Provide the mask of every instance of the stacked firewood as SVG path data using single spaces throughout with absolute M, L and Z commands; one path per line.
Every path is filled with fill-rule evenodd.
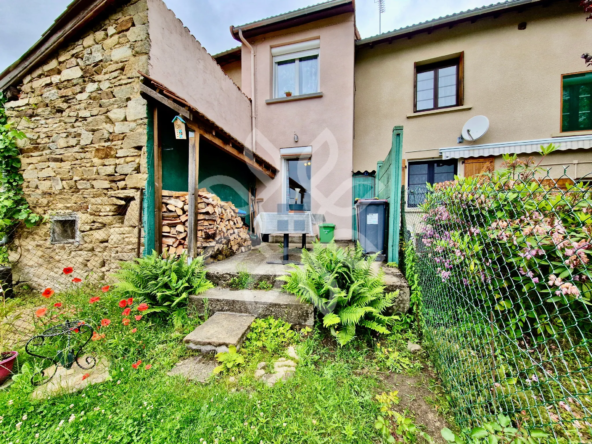
M 238 211 L 231 202 L 223 202 L 215 195 L 201 188 L 197 197 L 197 235 L 196 242 L 197 254 L 217 260 L 221 260 L 238 253 L 249 251 L 251 244 L 250 237 L 247 230 L 238 214 Z M 162 241 L 163 251 L 171 255 L 180 255 L 188 250 L 188 240 L 189 198 L 187 193 L 163 191 L 162 204 L 163 226 Z
M 162 251 L 170 256 L 178 256 L 187 251 L 189 210 L 188 193 L 184 193 L 163 191 L 162 202 Z

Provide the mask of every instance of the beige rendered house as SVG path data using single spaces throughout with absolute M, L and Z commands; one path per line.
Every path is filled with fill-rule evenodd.
M 551 168 L 553 177 L 561 176 L 565 165 L 572 179 L 583 178 L 592 171 L 592 119 L 591 112 L 592 72 L 579 56 L 588 51 L 592 29 L 576 2 L 517 0 L 502 2 L 362 39 L 352 30 L 339 41 L 327 33 L 329 24 L 333 29 L 338 21 L 353 21 L 353 14 L 348 10 L 330 21 L 318 17 L 320 9 L 329 12 L 352 2 L 336 0 L 251 24 L 231 28 L 235 37 L 241 28 L 245 37 L 251 31 L 256 62 L 256 102 L 259 132 L 269 135 L 275 147 L 284 148 L 310 145 L 320 132 L 319 123 L 323 124 L 335 135 L 339 127 L 339 167 L 356 173 L 373 172 L 391 149 L 391 134 L 394 126 L 404 126 L 403 152 L 404 166 L 402 181 L 407 190 L 407 207 L 412 212 L 423 199 L 426 182 L 435 183 L 500 167 L 503 153 L 519 153 L 526 157 L 539 151 L 541 145 L 556 144 L 558 151 L 546 159 L 543 165 Z M 308 42 L 319 41 L 319 94 L 278 98 L 277 68 L 273 55 Z M 227 74 L 250 96 L 250 49 L 243 44 L 239 47 L 214 56 Z M 315 169 L 326 164 L 317 156 L 325 150 L 317 148 L 310 157 L 313 170 L 312 202 L 321 205 L 316 196 L 332 196 L 337 188 L 345 188 L 347 178 L 334 182 L 314 181 Z M 350 108 L 333 106 L 335 90 L 342 101 L 351 89 L 347 81 L 349 57 L 344 48 L 355 50 L 353 104 L 354 116 L 346 115 Z M 464 124 L 474 116 L 485 116 L 489 122 L 489 130 L 477 140 L 459 140 Z M 353 162 L 349 165 L 349 123 L 353 121 Z M 347 238 L 345 227 L 339 226 L 338 238 Z M 292 131 L 300 136 L 298 142 L 291 140 Z M 301 129 L 300 123 L 308 123 L 306 133 Z M 331 111 L 330 121 L 326 114 L 328 107 Z M 343 218 L 335 218 L 338 226 Z

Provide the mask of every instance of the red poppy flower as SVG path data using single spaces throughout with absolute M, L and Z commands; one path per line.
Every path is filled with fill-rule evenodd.
M 135 370 L 136 369 L 141 365 L 142 361 L 140 360 L 139 359 L 136 363 L 132 364 L 132 366 Z
M 112 322 L 108 319 L 102 319 L 101 322 L 101 326 L 107 326 Z
M 137 307 L 138 311 L 145 311 L 149 308 L 147 304 L 143 303 L 142 303 Z
M 141 320 L 143 316 L 141 315 L 136 315 L 135 317 L 136 321 L 140 321 Z
M 128 318 L 124 318 L 122 321 L 123 325 L 125 325 L 125 326 L 129 325 L 130 321 L 130 319 Z
M 133 298 L 128 298 L 127 301 L 127 303 L 130 307 L 133 303 Z
M 78 333 L 81 331 L 77 328 L 76 328 L 74 329 L 73 330 L 74 333 Z
M 122 308 L 126 307 L 127 306 L 127 302 L 124 298 L 123 300 L 119 301 L 119 307 Z
M 37 317 L 41 317 L 45 315 L 47 311 L 47 309 L 45 308 L 41 308 L 37 310 L 35 314 L 36 314 Z
M 145 367 L 146 371 L 147 370 L 151 369 L 152 365 L 151 364 L 147 364 Z
M 95 331 L 95 333 L 94 331 L 91 339 L 94 341 L 96 341 L 100 339 L 100 335 Z
M 74 271 L 72 267 L 67 267 L 63 269 L 63 273 L 67 275 L 71 274 Z
M 89 302 L 90 304 L 94 304 L 96 302 L 100 301 L 100 297 L 94 297 L 90 298 Z
M 135 328 L 131 330 L 131 333 L 136 333 L 137 332 L 137 328 Z
M 110 287 L 111 286 L 105 286 L 100 289 L 105 293 L 109 291 Z
M 55 293 L 51 288 L 47 288 L 42 292 L 42 296 L 45 298 L 50 298 Z
M 90 377 L 90 374 L 89 373 L 85 373 L 82 377 L 82 379 L 83 381 L 89 377 Z
M 56 308 L 58 308 L 62 307 L 62 303 L 58 303 L 60 302 L 54 304 L 55 309 Z
M 72 279 L 72 282 L 75 283 L 81 283 L 82 281 L 83 280 L 79 278 L 76 278 Z
M 125 309 L 122 313 L 123 316 L 129 316 L 131 313 L 131 307 L 130 309 L 129 307 Z

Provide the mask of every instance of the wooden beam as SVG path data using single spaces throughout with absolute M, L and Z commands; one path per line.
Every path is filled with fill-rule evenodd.
M 214 130 L 208 131 L 202 128 L 195 121 L 197 120 L 191 112 L 143 84 L 139 86 L 143 93 L 166 106 L 169 107 L 187 119 L 187 126 L 208 140 L 219 148 L 241 161 L 262 172 L 272 179 L 276 177 L 276 171 L 268 169 L 258 163 L 251 157 L 246 155 L 241 151 L 233 147 L 231 143 L 226 142 L 214 134 Z
M 189 180 L 188 189 L 189 193 L 188 228 L 188 235 L 187 239 L 188 249 L 188 257 L 195 258 L 197 254 L 196 242 L 197 240 L 197 218 L 198 220 L 197 204 L 199 185 L 199 146 L 200 134 L 191 130 L 188 132 L 189 146 Z
M 154 106 L 154 176 L 155 184 L 154 188 L 155 198 L 155 225 L 155 250 L 158 254 L 162 254 L 162 153 L 160 139 L 158 106 Z
M 188 110 L 181 106 L 177 104 L 173 101 L 165 97 L 147 86 L 143 84 L 140 84 L 140 89 L 142 93 L 144 93 L 155 100 L 172 109 L 187 119 L 192 120 L 194 115 Z
M 218 137 L 201 128 L 193 122 L 187 122 L 188 127 L 198 133 L 206 139 L 228 154 L 262 172 L 272 179 L 276 176 L 275 172 L 267 169 L 257 163 L 250 157 L 235 148 L 229 143 L 224 142 Z

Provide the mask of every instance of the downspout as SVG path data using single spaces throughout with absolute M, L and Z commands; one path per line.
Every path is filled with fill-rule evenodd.
M 244 37 L 240 27 L 238 31 L 241 42 L 248 47 L 251 53 L 251 95 L 252 117 L 252 151 L 256 153 L 256 121 L 255 82 L 255 55 L 253 47 L 249 43 Z

